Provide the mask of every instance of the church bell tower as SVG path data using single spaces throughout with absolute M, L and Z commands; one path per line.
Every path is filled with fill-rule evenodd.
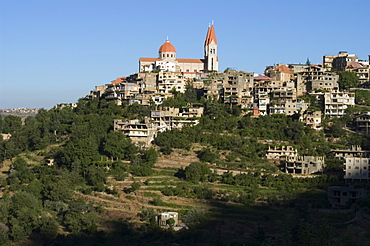
M 208 27 L 207 35 L 206 38 L 204 46 L 204 53 L 205 66 L 204 70 L 214 71 L 218 71 L 218 64 L 217 45 L 217 40 L 214 27 L 214 23 L 212 21 L 212 25 Z

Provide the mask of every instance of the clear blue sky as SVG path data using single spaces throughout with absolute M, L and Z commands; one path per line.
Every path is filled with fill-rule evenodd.
M 90 92 L 95 86 L 109 83 L 116 78 L 138 72 L 138 57 L 157 57 L 158 49 L 168 36 L 171 42 L 177 48 L 177 58 L 202 58 L 204 41 L 208 23 L 214 20 L 218 44 L 219 66 L 220 72 L 228 67 L 249 72 L 262 73 L 265 66 L 277 63 L 305 63 L 308 57 L 312 63 L 320 63 L 324 54 L 336 54 L 342 50 L 356 54 L 362 59 L 367 59 L 370 52 L 370 0 L 351 1 L 335 0 L 270 0 L 210 1 L 206 0 L 166 1 L 79 0 L 0 0 L 0 108 L 35 107 L 51 108 L 57 103 L 74 102 Z

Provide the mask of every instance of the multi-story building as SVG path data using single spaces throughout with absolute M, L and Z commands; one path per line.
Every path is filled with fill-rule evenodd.
M 316 66 L 313 65 L 305 67 L 303 71 L 298 72 L 294 75 L 297 91 L 297 96 L 305 95 L 305 93 L 320 89 L 330 91 L 338 88 L 338 82 L 339 76 L 335 73 L 330 72 L 326 72 L 323 68 Z
M 370 158 L 364 157 L 357 157 L 353 156 L 355 157 L 345 157 L 344 160 L 345 160 L 343 168 L 345 173 L 344 178 L 346 180 L 364 180 L 368 181 L 370 178 L 370 171 L 369 173 L 370 165 Z
M 363 63 L 352 61 L 354 62 L 351 62 L 347 65 L 345 70 L 348 71 L 354 72 L 357 76 L 359 80 L 360 84 L 362 84 L 368 82 L 369 82 L 370 72 L 370 66 L 368 65 L 368 61 L 366 64 L 365 62 Z
M 225 74 L 223 73 L 211 73 L 207 74 L 202 74 L 201 77 L 204 87 L 203 86 L 204 98 L 209 99 L 220 99 L 220 98 L 224 93 L 224 86 Z
M 269 104 L 268 111 L 270 115 L 273 114 L 278 114 L 293 115 L 297 113 L 306 111 L 309 105 L 309 103 L 307 103 L 303 100 L 293 100 L 287 99 L 281 100 L 275 100 L 270 102 Z
M 253 103 L 253 91 L 254 77 L 253 73 L 248 73 L 243 71 L 239 71 L 228 69 L 225 73 L 224 77 L 223 86 L 223 99 L 225 103 L 232 103 L 240 105 L 243 107 L 247 107 Z
M 300 118 L 301 121 L 307 125 L 310 125 L 313 129 L 320 130 L 322 129 L 321 125 L 322 119 L 322 112 L 320 111 L 315 111 L 311 112 L 305 111 Z
M 201 108 L 181 108 L 183 109 L 175 108 L 164 108 L 159 111 L 151 111 L 151 119 L 153 126 L 157 128 L 158 131 L 170 130 L 175 128 L 180 129 L 186 125 L 195 125 L 199 124 L 199 118 L 202 116 L 204 108 L 200 107 Z
M 274 160 L 278 160 L 282 158 L 287 159 L 284 157 L 293 157 L 293 159 L 298 156 L 297 149 L 296 149 L 292 146 L 284 146 L 286 145 L 280 146 L 273 146 L 269 145 L 268 148 L 266 156 L 267 159 Z
M 183 73 L 179 72 L 165 71 L 160 71 L 158 75 L 157 86 L 157 93 L 162 94 L 170 94 L 173 89 L 177 91 L 177 92 L 184 93 L 186 88 L 186 78 L 184 78 Z
M 157 91 L 157 83 L 158 73 L 154 73 L 149 72 L 145 73 L 137 73 L 130 75 L 128 79 L 126 80 L 131 83 L 135 83 L 139 85 L 142 93 L 148 92 L 152 92 L 156 93 Z
M 332 59 L 332 69 L 333 69 L 337 71 L 345 71 L 345 70 L 349 63 L 354 62 L 358 62 L 358 58 L 360 58 L 354 54 L 348 54 L 348 52 L 344 51 L 340 51 L 338 55 Z
M 334 186 L 328 187 L 327 195 L 328 197 L 329 203 L 331 204 L 332 208 L 342 208 L 347 206 L 351 204 L 357 200 L 366 196 L 366 190 L 363 188 L 355 188 L 351 185 L 349 186 Z
M 348 106 L 352 106 L 355 105 L 355 95 L 354 93 L 346 92 L 342 92 L 337 90 L 333 90 L 329 92 L 325 92 L 324 97 L 324 110 L 325 116 L 330 118 L 341 117 L 345 115 L 345 110 L 346 110 Z
M 370 118 L 370 112 L 363 112 L 363 113 L 356 115 L 355 114 L 354 121 L 356 129 L 356 131 L 364 133 L 367 136 L 369 136 Z
M 105 97 L 103 97 L 107 100 L 111 100 L 115 101 L 117 105 L 121 105 L 122 101 L 129 101 L 129 100 L 134 98 L 135 96 L 136 95 L 140 93 L 140 87 L 138 84 L 132 83 L 126 83 L 122 82 L 122 83 L 115 84 L 111 83 L 112 84 L 107 84 L 107 87 L 105 91 Z
M 343 158 L 361 157 L 370 157 L 370 151 L 366 150 L 362 150 L 361 146 L 357 145 L 352 145 L 350 149 L 340 150 L 341 149 L 332 150 L 336 158 L 340 158 L 345 159 Z
M 287 82 L 292 80 L 292 78 L 291 69 L 286 66 L 287 65 L 281 64 L 276 64 L 278 65 L 271 66 L 267 66 L 264 73 L 267 76 L 277 81 Z
M 218 71 L 218 61 L 217 48 L 218 42 L 216 37 L 214 25 L 212 24 L 208 29 L 204 46 L 204 59 L 180 59 L 176 57 L 176 50 L 174 46 L 173 46 L 167 38 L 166 42 L 159 48 L 158 54 L 159 52 L 158 58 L 140 58 L 139 63 L 139 68 L 140 72 L 150 72 L 154 70 L 162 71 L 183 72 L 189 72 L 212 71 Z
M 301 174 L 305 175 L 322 172 L 325 165 L 324 156 L 298 156 L 294 158 L 290 158 L 285 161 L 284 162 L 284 169 L 286 173 L 295 174 Z
M 157 128 L 150 122 L 148 118 L 146 118 L 144 122 L 141 122 L 141 121 L 137 119 L 133 120 L 127 120 L 115 119 L 114 122 L 114 130 L 116 131 L 120 131 L 131 139 L 133 143 L 140 145 L 146 146 L 146 147 L 150 146 L 155 137 L 157 132 Z

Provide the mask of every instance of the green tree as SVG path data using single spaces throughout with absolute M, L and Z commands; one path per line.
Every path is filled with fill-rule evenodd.
M 140 182 L 136 182 L 136 181 L 132 183 L 130 190 L 132 192 L 134 192 L 140 188 L 142 184 Z
M 168 218 L 170 219 L 166 220 L 166 224 L 170 226 L 168 227 L 171 227 L 172 228 L 176 222 L 173 218 Z
M 197 98 L 197 94 L 192 82 L 188 80 L 186 83 L 186 88 L 185 86 L 186 90 L 184 94 L 185 100 L 185 101 L 189 103 L 193 103 L 196 102 Z
M 17 131 L 20 131 L 22 127 L 22 121 L 20 117 L 11 115 L 7 115 L 4 119 L 3 123 L 3 127 L 2 132 L 4 133 L 8 133 L 12 134 Z
M 370 92 L 366 90 L 355 90 L 355 100 L 356 104 L 370 106 Z
M 198 157 L 199 157 L 201 161 L 206 162 L 212 163 L 216 161 L 216 160 L 220 158 L 220 155 L 217 153 L 208 148 L 203 148 L 200 152 L 199 150 Z
M 185 172 L 186 180 L 190 181 L 191 182 L 196 183 L 200 181 L 202 182 L 206 180 L 207 180 L 207 176 L 212 173 L 211 172 L 209 166 L 205 164 L 198 162 L 194 162 L 185 168 Z
M 55 219 L 47 217 L 48 218 L 43 218 L 43 221 L 41 226 L 40 227 L 40 234 L 44 240 L 50 241 L 54 239 L 58 234 L 59 224 Z
M 347 90 L 351 88 L 357 87 L 359 83 L 359 80 L 357 76 L 354 72 L 350 71 L 342 71 L 338 73 L 339 75 L 339 81 L 338 79 L 339 89 L 342 90 Z
M 135 152 L 135 148 L 130 139 L 128 138 L 120 132 L 118 131 L 112 131 L 108 133 L 108 135 L 104 138 L 103 143 L 103 149 L 109 158 L 114 159 L 122 160 L 127 159 L 127 157 L 131 155 Z

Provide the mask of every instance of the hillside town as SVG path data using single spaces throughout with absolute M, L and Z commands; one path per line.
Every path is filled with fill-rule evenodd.
M 266 66 L 264 74 L 256 74 L 244 71 L 239 71 L 227 68 L 222 72 L 218 71 L 218 53 L 217 49 L 218 41 L 216 37 L 215 26 L 212 24 L 207 31 L 204 47 L 204 59 L 187 59 L 177 58 L 175 48 L 168 39 L 160 46 L 157 58 L 139 58 L 139 72 L 125 77 L 120 77 L 108 84 L 95 87 L 86 98 L 90 99 L 97 98 L 112 101 L 119 105 L 126 104 L 153 105 L 157 108 L 151 112 L 151 117 L 141 121 L 137 119 L 131 120 L 115 119 L 114 124 L 114 129 L 121 132 L 131 138 L 134 143 L 149 147 L 158 133 L 166 130 L 179 129 L 186 125 L 197 125 L 203 113 L 204 108 L 193 104 L 183 108 L 167 107 L 162 107 L 163 101 L 179 93 L 185 93 L 188 88 L 194 88 L 197 92 L 198 97 L 208 100 L 218 100 L 231 107 L 237 106 L 242 109 L 242 114 L 256 117 L 268 115 L 281 114 L 289 116 L 296 116 L 305 124 L 318 131 L 322 130 L 322 120 L 338 118 L 345 116 L 347 107 L 355 106 L 355 96 L 354 89 L 366 90 L 369 86 L 370 69 L 369 60 L 360 60 L 358 56 L 341 50 L 337 55 L 324 55 L 320 64 L 311 64 L 308 58 L 305 64 L 276 64 Z M 322 172 L 325 165 L 325 156 L 300 156 L 294 146 L 282 146 L 269 146 L 266 156 L 267 159 L 280 161 L 284 172 L 294 174 L 301 174 L 305 175 Z M 370 159 L 368 154 L 362 154 L 360 146 L 354 146 L 344 158 L 348 168 L 345 168 L 345 179 L 370 180 L 370 175 L 368 164 Z M 357 131 L 368 135 L 368 126 L 370 122 L 370 113 L 366 112 L 357 115 L 354 119 Z M 348 72 L 356 75 L 359 82 L 356 88 L 340 85 L 340 72 Z M 333 150 L 339 153 L 347 150 Z

